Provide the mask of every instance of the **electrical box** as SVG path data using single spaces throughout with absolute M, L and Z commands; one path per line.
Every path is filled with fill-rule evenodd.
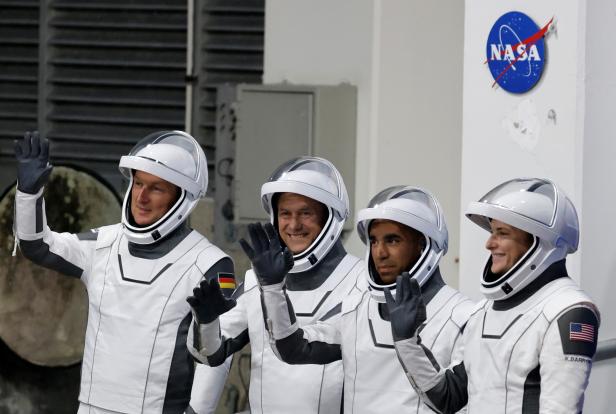
M 275 168 L 289 159 L 304 155 L 311 155 L 326 158 L 336 166 L 342 175 L 346 185 L 353 213 L 356 142 L 356 88 L 348 84 L 329 86 L 278 84 L 261 85 L 240 84 L 220 87 L 218 93 L 217 110 L 216 179 L 215 202 L 217 211 L 215 215 L 216 227 L 219 218 L 239 224 L 270 219 L 261 206 L 260 190 Z M 353 216 L 346 223 L 347 230 L 353 227 Z

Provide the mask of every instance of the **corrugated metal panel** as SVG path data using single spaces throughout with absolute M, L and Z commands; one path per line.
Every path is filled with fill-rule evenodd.
M 107 0 L 103 1 L 51 0 L 47 12 L 46 21 L 47 27 L 46 62 L 42 105 L 45 119 L 45 132 L 53 143 L 52 151 L 55 161 L 85 169 L 103 178 L 119 192 L 122 181 L 117 169 L 117 163 L 121 155 L 125 154 L 138 139 L 153 131 L 168 129 L 184 129 L 187 0 Z
M 99 176 L 121 193 L 122 180 L 117 170 L 117 161 L 141 136 L 158 129 L 184 129 L 185 112 L 187 0 L 46 0 L 41 7 L 38 0 L 0 0 L 0 162 L 0 192 L 5 188 L 4 182 L 14 181 L 13 139 L 20 137 L 24 131 L 38 128 L 52 140 L 52 162 L 82 169 Z M 209 159 L 212 178 L 215 146 L 216 86 L 225 83 L 261 83 L 263 61 L 264 0 L 197 0 L 195 47 L 197 79 L 193 103 L 193 133 L 201 142 Z M 39 37 L 44 39 L 38 52 Z
M 208 0 L 198 2 L 195 59 L 197 82 L 194 99 L 194 114 L 193 131 L 196 136 L 202 137 L 209 162 L 213 163 L 215 146 L 216 88 L 224 83 L 261 83 L 263 70 L 264 24 L 265 4 L 264 0 Z M 210 172 L 210 184 L 214 183 L 214 171 L 211 165 Z
M 13 140 L 23 135 L 23 131 L 36 127 L 37 110 L 38 44 L 39 1 L 15 0 L 13 1 L 0 1 L 0 194 L 14 181 Z

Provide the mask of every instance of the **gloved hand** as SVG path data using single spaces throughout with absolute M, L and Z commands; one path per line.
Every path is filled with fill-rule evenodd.
M 405 272 L 401 275 L 397 276 L 396 283 L 396 298 L 394 299 L 389 289 L 384 287 L 384 292 L 387 305 L 389 311 L 392 331 L 394 341 L 404 340 L 413 337 L 415 332 L 426 319 L 426 309 L 420 289 L 419 285 L 416 279 L 410 277 L 409 273 Z
M 193 289 L 193 296 L 189 296 L 186 300 L 190 305 L 199 323 L 204 324 L 211 323 L 224 313 L 225 313 L 237 305 L 235 299 L 225 297 L 222 292 L 219 284 L 217 280 L 213 279 L 209 281 L 205 280 L 201 281 L 200 286 Z
M 22 141 L 15 140 L 15 155 L 17 160 L 18 190 L 25 193 L 36 194 L 47 182 L 53 167 L 49 163 L 49 143 L 47 139 L 40 139 L 38 131 L 26 132 Z
M 248 231 L 250 235 L 252 246 L 243 238 L 239 241 L 242 248 L 252 263 L 253 269 L 262 287 L 281 283 L 286 275 L 292 268 L 294 263 L 293 256 L 289 249 L 281 245 L 278 235 L 271 223 L 268 223 L 263 226 L 260 222 L 248 225 Z

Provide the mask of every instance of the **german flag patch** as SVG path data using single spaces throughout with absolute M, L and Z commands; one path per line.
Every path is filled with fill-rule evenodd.
M 218 272 L 217 275 L 218 282 L 222 290 L 223 289 L 235 290 L 236 286 L 236 282 L 234 273 L 222 272 Z

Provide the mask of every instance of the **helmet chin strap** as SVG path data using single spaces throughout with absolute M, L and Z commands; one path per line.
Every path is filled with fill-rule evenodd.
M 534 235 L 534 238 L 531 246 L 513 266 L 506 271 L 499 275 L 491 272 L 491 268 L 492 260 L 490 255 L 485 266 L 482 278 L 481 287 L 482 292 L 488 299 L 501 300 L 509 298 L 516 295 L 517 293 L 542 273 L 545 268 L 553 262 L 552 258 L 556 249 L 548 247 L 545 241 Z
M 305 250 L 297 254 L 293 255 L 294 261 L 294 265 L 289 273 L 300 273 L 311 269 L 316 266 L 328 253 L 338 239 L 343 225 L 336 226 L 334 222 L 336 220 L 333 207 L 327 208 L 328 216 L 324 225 L 317 236 Z

